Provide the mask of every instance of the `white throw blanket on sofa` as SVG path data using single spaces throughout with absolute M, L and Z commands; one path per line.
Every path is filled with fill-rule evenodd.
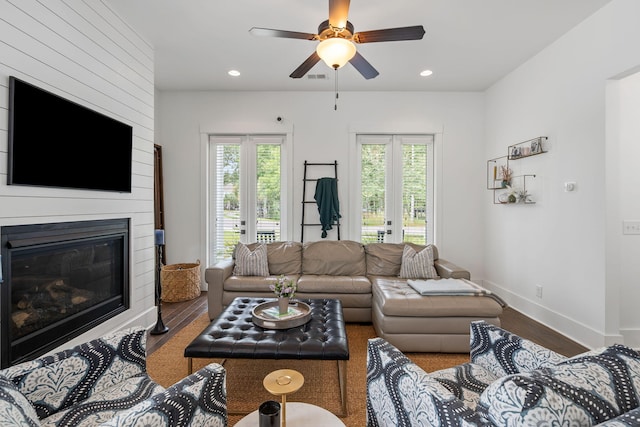
M 411 279 L 407 280 L 408 285 L 421 295 L 426 296 L 449 295 L 487 296 L 492 298 L 499 302 L 504 308 L 506 304 L 503 300 L 488 290 L 475 283 L 464 279 L 443 278 L 436 280 L 417 280 Z

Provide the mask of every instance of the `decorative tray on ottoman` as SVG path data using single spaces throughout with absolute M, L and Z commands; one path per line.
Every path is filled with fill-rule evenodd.
M 252 318 L 254 323 L 259 326 L 268 329 L 287 329 L 299 326 L 308 322 L 311 317 L 311 309 L 309 305 L 303 302 L 297 301 L 289 304 L 289 313 L 281 315 L 279 313 L 279 305 L 277 300 L 262 303 L 253 308 L 252 313 Z

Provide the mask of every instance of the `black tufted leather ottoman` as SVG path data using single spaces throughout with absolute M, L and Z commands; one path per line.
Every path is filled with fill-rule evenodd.
M 234 299 L 230 305 L 185 348 L 184 356 L 188 358 L 189 374 L 192 374 L 192 358 L 238 358 L 261 359 L 294 359 L 337 360 L 342 410 L 344 416 L 347 412 L 346 403 L 346 362 L 349 358 L 348 344 L 341 302 L 336 299 L 300 299 L 311 307 L 311 320 L 305 324 L 294 328 L 277 330 L 263 328 L 254 324 L 252 318 L 252 309 L 259 304 L 270 300 L 265 298 L 246 298 L 240 297 Z

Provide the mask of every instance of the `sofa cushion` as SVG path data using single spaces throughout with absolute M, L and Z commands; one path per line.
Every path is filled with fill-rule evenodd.
M 302 258 L 302 268 L 303 274 L 327 275 L 342 276 L 364 276 L 366 272 L 366 263 L 364 247 L 361 243 L 347 240 L 341 240 L 337 241 L 321 241 L 304 243 Z
M 259 276 L 231 276 L 226 279 L 223 286 L 225 291 L 248 292 L 266 292 L 272 294 L 273 297 L 277 297 L 269 287 L 276 282 L 277 278 L 276 276 L 269 276 L 265 277 Z M 299 277 L 296 275 L 290 275 L 286 278 L 296 281 Z
M 531 371 L 539 368 L 552 366 L 567 359 L 566 357 L 518 336 L 510 332 L 483 321 L 475 321 L 470 324 L 471 331 L 470 354 L 472 363 L 481 365 L 499 377 L 512 374 Z
M 415 279 L 435 279 L 439 278 L 436 270 L 434 266 L 434 255 L 432 246 L 430 245 L 418 252 L 411 245 L 405 245 L 402 256 L 402 261 L 400 271 L 400 278 Z
M 488 419 L 496 425 L 576 425 L 586 426 L 594 425 L 618 416 L 640 406 L 640 353 L 620 344 L 586 353 L 568 359 L 554 366 L 506 376 L 491 384 L 481 396 L 478 410 Z
M 469 318 L 494 318 L 502 314 L 503 308 L 499 301 L 493 298 L 492 295 L 480 296 L 442 295 L 434 296 L 423 296 L 419 294 L 408 285 L 404 279 L 391 279 L 387 277 L 370 277 L 372 284 L 373 302 L 385 316 L 432 318 L 437 317 L 463 317 L 468 319 L 464 330 L 468 331 Z
M 235 254 L 235 264 L 233 274 L 240 276 L 269 276 L 269 269 L 267 259 L 267 248 L 265 244 L 257 244 L 253 250 L 249 249 L 245 244 L 239 242 L 236 247 Z
M 298 281 L 298 296 L 304 297 L 304 294 L 314 293 L 337 294 L 371 294 L 371 283 L 367 277 L 363 276 L 340 276 L 318 275 L 301 275 Z
M 298 242 L 287 241 L 283 242 L 275 242 L 267 244 L 267 254 L 269 273 L 272 275 L 298 275 L 302 270 L 302 243 Z
M 5 427 L 22 426 L 40 426 L 39 420 L 35 410 L 26 397 L 20 392 L 12 381 L 0 375 L 0 425 Z
M 367 271 L 367 275 L 388 276 L 399 276 L 402 262 L 402 258 L 404 247 L 408 245 L 418 252 L 427 246 L 408 243 L 370 243 L 365 246 Z M 438 260 L 438 252 L 436 247 L 432 245 L 434 260 Z
M 368 340 L 367 367 L 367 386 L 366 405 L 368 426 L 446 426 L 481 425 L 485 424 L 478 414 L 459 399 L 438 381 L 432 378 L 397 349 L 382 338 Z

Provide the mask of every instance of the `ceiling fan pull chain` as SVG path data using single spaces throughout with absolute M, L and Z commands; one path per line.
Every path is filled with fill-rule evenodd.
M 338 91 L 338 68 L 336 68 L 334 69 L 335 75 L 335 88 L 334 90 L 335 94 L 334 107 L 334 111 L 337 110 L 337 101 L 339 96 Z

